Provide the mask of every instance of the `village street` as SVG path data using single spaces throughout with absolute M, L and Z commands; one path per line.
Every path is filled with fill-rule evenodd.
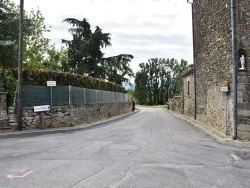
M 133 187 L 138 188 L 150 188 L 154 187 L 161 188 L 170 188 L 174 187 L 185 188 L 194 187 L 201 188 L 215 188 L 220 187 L 231 188 L 245 188 L 250 187 L 250 165 L 249 148 L 218 143 L 204 133 L 187 122 L 174 116 L 169 112 L 164 109 L 156 108 L 141 108 L 139 111 L 130 115 L 108 122 L 82 129 L 49 132 L 50 134 L 32 134 L 23 135 L 21 134 L 11 138 L 0 137 L 0 188 L 34 187 L 39 188 L 49 187 L 68 188 L 91 188 L 112 187 L 129 188 Z

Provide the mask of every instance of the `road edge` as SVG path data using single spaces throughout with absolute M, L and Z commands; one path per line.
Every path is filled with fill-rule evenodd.
M 4 131 L 0 132 L 0 139 L 15 138 L 26 137 L 31 136 L 31 137 L 43 135 L 48 134 L 54 134 L 61 133 L 69 131 L 74 131 L 91 128 L 91 127 L 100 125 L 117 120 L 121 119 L 134 114 L 140 111 L 139 109 L 128 113 L 127 113 L 115 116 L 94 122 L 81 124 L 73 127 L 62 127 L 47 129 L 36 129 L 19 131 L 15 130 L 8 131 Z
M 237 146 L 250 147 L 250 143 L 249 141 L 237 140 L 233 140 L 233 138 L 229 136 L 228 136 L 216 129 L 204 123 L 197 120 L 192 119 L 192 118 L 167 109 L 167 111 L 174 115 L 175 116 L 190 123 L 190 124 L 204 132 L 209 136 L 218 142 L 225 144 L 227 144 Z

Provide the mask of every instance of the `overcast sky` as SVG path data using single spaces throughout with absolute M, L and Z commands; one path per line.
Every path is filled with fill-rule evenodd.
M 45 18 L 45 22 L 46 26 L 51 26 L 51 32 L 45 36 L 50 38 L 52 44 L 55 43 L 59 48 L 61 45 L 61 39 L 72 39 L 68 31 L 70 25 L 61 21 L 67 18 L 75 18 L 81 20 L 85 17 L 89 22 L 93 32 L 96 26 L 99 26 L 104 33 L 111 33 L 111 40 L 112 46 L 103 50 L 105 57 L 122 54 L 132 54 L 134 58 L 131 65 L 135 73 L 139 68 L 139 63 L 146 62 L 151 58 L 167 58 L 186 59 L 190 64 L 193 62 L 192 53 L 192 32 L 191 5 L 185 0 L 24 0 L 24 9 L 28 11 L 39 8 Z M 14 0 L 19 6 L 20 0 Z

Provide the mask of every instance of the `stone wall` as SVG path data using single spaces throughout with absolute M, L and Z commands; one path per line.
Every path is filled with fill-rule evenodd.
M 197 119 L 198 119 L 230 135 L 233 135 L 233 92 L 232 79 L 233 69 L 232 65 L 231 18 L 231 5 L 229 0 L 204 0 L 202 1 L 194 1 L 194 30 L 195 52 L 195 60 L 197 71 Z M 249 67 L 250 55 L 250 0 L 235 0 L 235 24 L 236 46 L 237 80 L 237 124 L 238 130 L 237 134 L 239 138 L 250 138 L 250 77 Z M 222 81 L 227 81 L 229 85 L 229 93 L 227 94 L 220 92 L 219 90 Z M 245 56 L 246 62 L 245 66 L 246 70 L 240 70 L 240 63 L 239 59 L 242 54 Z
M 7 93 L 5 92 L 0 92 L 0 127 L 4 127 L 7 126 L 8 122 L 7 124 L 8 117 L 7 112 Z
M 183 104 L 182 97 L 180 96 L 174 96 L 173 98 L 169 100 L 169 106 L 170 110 L 180 113 L 183 113 Z
M 193 116 L 194 114 L 194 82 L 193 69 L 192 69 L 188 71 L 183 75 L 183 113 L 184 115 Z
M 132 111 L 132 102 L 128 103 L 115 103 L 101 104 L 85 105 L 75 106 L 71 105 L 63 106 L 54 106 L 52 115 L 53 127 L 62 127 L 73 126 L 93 122 L 121 114 L 127 113 Z M 34 112 L 34 109 L 30 107 L 23 107 L 23 128 L 26 129 L 47 128 L 51 127 L 51 116 L 50 111 L 42 112 Z M 9 115 L 13 118 L 10 123 L 14 128 L 17 124 L 16 125 L 16 120 L 13 116 L 14 111 L 12 107 L 10 111 L 13 113 Z
M 237 78 L 237 91 L 238 95 L 237 112 L 238 120 L 237 118 L 238 130 L 238 136 L 242 138 L 250 138 L 250 63 L 250 8 L 250 0 L 241 0 L 236 2 L 236 8 L 237 12 L 236 17 L 236 23 L 237 25 L 236 30 L 237 36 L 236 40 L 237 46 L 237 63 L 238 67 Z M 238 69 L 241 67 L 240 64 L 239 59 L 242 54 L 245 56 L 246 63 L 245 64 L 245 70 Z
M 228 100 L 226 105 L 229 106 L 232 101 L 232 79 L 231 34 L 231 24 L 230 1 L 226 0 L 204 0 L 202 1 L 194 1 L 194 33 L 195 51 L 196 75 L 197 91 L 197 119 L 206 123 L 222 131 L 225 129 L 225 118 L 227 119 L 227 129 L 232 130 L 233 121 L 228 117 L 232 117 L 232 110 L 228 110 L 225 117 L 225 106 L 224 93 L 220 92 L 221 81 L 227 81 L 229 84 L 230 91 L 227 97 Z M 232 134 L 232 131 L 227 131 L 231 134 Z

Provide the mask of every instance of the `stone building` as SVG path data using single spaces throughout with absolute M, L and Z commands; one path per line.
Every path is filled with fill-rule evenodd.
M 183 77 L 183 89 L 182 94 L 183 108 L 182 113 L 189 116 L 193 116 L 194 114 L 194 82 L 193 69 L 191 69 L 189 70 L 183 74 L 182 79 Z
M 234 107 L 234 93 L 237 93 L 237 116 L 236 120 L 237 134 L 237 138 L 250 139 L 250 0 L 235 0 L 235 22 L 235 55 L 237 82 L 237 92 L 233 92 L 233 71 L 232 38 L 231 15 L 231 4 L 229 0 L 193 0 L 194 48 L 194 60 L 196 67 L 196 96 L 197 104 L 196 108 L 197 114 L 196 113 L 197 119 L 206 123 L 229 135 L 233 135 L 235 126 L 233 113 Z M 228 92 L 221 92 L 220 89 L 223 83 L 227 83 L 229 90 Z M 240 62 L 242 55 L 245 59 L 243 68 Z

